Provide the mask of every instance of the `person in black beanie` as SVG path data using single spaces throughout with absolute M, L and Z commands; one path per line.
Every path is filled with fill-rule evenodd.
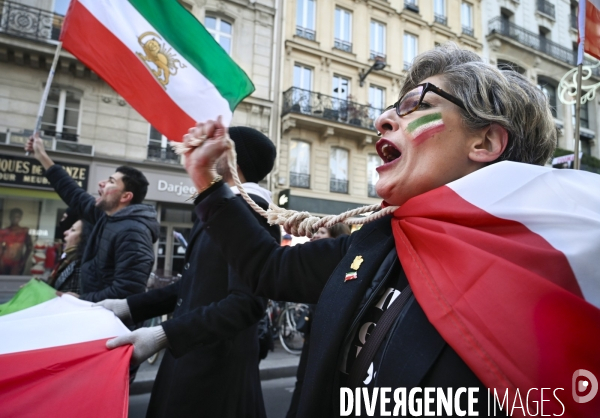
M 111 349 L 125 344 L 134 344 L 132 364 L 141 362 L 162 348 L 167 348 L 153 386 L 147 417 L 233 417 L 262 418 L 266 416 L 259 377 L 259 349 L 257 324 L 264 314 L 267 301 L 253 295 L 249 287 L 242 285 L 206 232 L 202 221 L 196 220 L 189 239 L 182 279 L 170 286 L 119 300 L 106 300 L 97 304 L 113 311 L 123 321 L 137 322 L 173 312 L 173 318 L 156 327 L 138 329 L 129 335 L 108 341 L 107 347 Z M 272 170 L 277 152 L 272 141 L 259 131 L 246 127 L 231 127 L 229 133 L 236 146 L 239 177 L 245 189 L 257 204 L 266 209 L 271 200 L 269 192 L 256 184 Z M 223 177 L 208 188 L 217 187 L 223 182 L 233 185 L 225 157 L 218 162 L 217 172 Z M 267 229 L 275 241 L 279 243 L 280 227 L 268 225 L 265 219 L 253 211 L 262 226 Z M 237 187 L 231 187 L 233 192 L 239 194 Z M 199 199 L 207 192 L 200 190 Z

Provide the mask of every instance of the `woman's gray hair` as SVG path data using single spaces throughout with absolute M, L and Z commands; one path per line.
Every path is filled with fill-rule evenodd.
M 546 96 L 522 75 L 512 70 L 502 70 L 484 62 L 476 53 L 459 49 L 454 43 L 449 43 L 418 55 L 410 69 L 400 94 L 402 96 L 429 77 L 436 75 L 443 76 L 445 83 L 444 89 L 463 101 L 467 110 L 462 111 L 467 128 L 477 130 L 495 123 L 505 128 L 508 133 L 508 146 L 496 162 L 505 160 L 544 165 L 552 155 L 556 145 L 557 131 Z

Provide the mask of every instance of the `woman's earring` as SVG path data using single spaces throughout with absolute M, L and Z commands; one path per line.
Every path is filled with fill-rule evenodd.
M 381 136 L 382 135 L 381 132 L 377 131 L 377 136 Z

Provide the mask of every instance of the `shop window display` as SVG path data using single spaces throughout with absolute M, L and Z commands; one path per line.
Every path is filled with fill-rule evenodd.
M 32 276 L 44 278 L 54 267 L 62 249 L 62 235 L 57 226 L 66 209 L 66 205 L 60 199 L 44 199 L 22 196 L 6 196 L 6 194 L 15 194 L 10 190 L 3 194 L 0 187 L 0 275 L 11 276 Z

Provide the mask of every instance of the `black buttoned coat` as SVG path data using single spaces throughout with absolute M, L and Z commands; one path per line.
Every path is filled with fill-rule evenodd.
M 395 251 L 390 215 L 366 225 L 350 236 L 342 236 L 336 239 L 324 239 L 292 247 L 280 247 L 273 245 L 269 236 L 258 227 L 249 208 L 239 204 L 225 188 L 218 188 L 196 206 L 196 213 L 203 219 L 214 242 L 243 279 L 257 294 L 277 300 L 317 303 L 311 331 L 311 340 L 306 372 L 297 416 L 307 418 L 339 416 L 340 400 L 340 371 L 344 350 L 365 309 L 374 303 L 374 297 L 383 282 L 380 266 L 390 251 Z M 474 374 L 431 324 L 417 301 L 413 297 L 399 316 L 381 347 L 383 354 L 374 385 L 378 387 L 402 388 L 427 387 L 478 387 L 480 416 L 487 414 L 486 389 Z M 355 280 L 345 281 L 345 276 L 354 260 L 359 254 L 363 259 Z M 235 231 L 244 239 L 226 240 Z M 380 416 L 378 405 L 375 416 Z
M 173 318 L 163 324 L 169 344 L 162 361 L 153 388 L 147 417 L 232 417 L 265 417 L 258 367 L 259 358 L 256 323 L 264 314 L 265 300 L 252 294 L 248 286 L 241 283 L 205 230 L 207 225 L 197 219 L 190 235 L 182 278 L 173 285 L 127 298 L 134 322 L 173 312 Z M 280 232 L 278 227 L 269 227 L 265 220 L 256 215 L 261 229 L 268 230 L 267 235 L 278 246 Z M 268 204 L 260 197 L 252 195 L 253 199 L 260 205 L 266 208 Z

